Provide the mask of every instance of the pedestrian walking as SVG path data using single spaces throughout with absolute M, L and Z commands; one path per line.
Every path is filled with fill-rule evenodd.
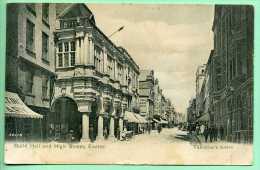
M 117 127 L 117 139 L 120 140 L 120 129 L 121 128 Z
M 104 129 L 104 133 L 103 131 L 104 135 L 104 138 L 107 139 L 108 139 L 108 130 L 106 126 Z
M 218 129 L 215 125 L 213 128 L 214 141 L 217 141 L 218 135 Z
M 160 133 L 162 128 L 161 127 L 160 123 L 158 126 L 158 133 Z
M 91 142 L 94 142 L 95 138 L 94 140 L 94 128 L 92 124 L 89 129 L 90 139 Z
M 209 132 L 210 142 L 214 141 L 213 140 L 214 135 L 213 128 L 213 127 L 211 127 L 209 128 Z
M 203 123 L 200 127 L 200 134 L 203 135 L 204 134 L 205 126 Z
M 194 134 L 199 135 L 200 129 L 198 124 L 197 123 L 195 130 L 196 133 Z
M 207 126 L 206 126 L 204 130 L 203 134 L 205 138 L 205 142 L 207 143 L 209 132 L 209 130 Z
M 224 138 L 224 129 L 222 125 L 220 128 L 220 139 L 223 140 Z

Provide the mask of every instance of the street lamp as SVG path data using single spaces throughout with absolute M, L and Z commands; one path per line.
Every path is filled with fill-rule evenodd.
M 118 32 L 122 31 L 124 28 L 124 26 L 122 26 L 119 28 L 107 37 L 109 38 L 111 37 Z

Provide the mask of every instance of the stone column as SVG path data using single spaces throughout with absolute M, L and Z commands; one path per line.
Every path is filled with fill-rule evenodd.
M 82 65 L 86 63 L 84 63 L 85 61 L 85 50 L 84 37 L 82 37 L 80 38 L 81 44 L 81 54 L 80 59 L 81 57 L 81 63 Z
M 114 64 L 114 70 L 115 74 L 114 72 L 115 76 L 115 80 L 118 80 L 118 72 L 117 65 L 117 61 L 115 59 Z
M 98 129 L 97 140 L 102 140 L 103 138 L 103 115 L 99 115 L 98 122 Z
M 88 113 L 82 113 L 82 136 L 81 141 L 87 142 L 85 141 L 90 141 L 89 134 L 89 118 Z
M 88 46 L 89 50 L 89 53 L 88 64 L 93 65 L 94 65 L 94 47 L 93 38 L 94 37 L 90 36 L 88 38 L 89 43 L 88 41 L 89 47 Z
M 90 141 L 89 132 L 89 116 L 91 112 L 91 109 L 92 101 L 80 101 L 82 102 L 78 102 L 78 111 L 82 113 L 82 136 L 81 141 L 85 142 L 89 142 Z
M 76 42 L 76 56 L 75 61 L 76 65 L 79 65 L 80 63 L 80 50 L 79 41 L 80 41 L 77 37 Z
M 84 45 L 83 49 L 84 53 L 83 61 L 84 65 L 88 64 L 89 56 L 89 43 L 88 36 L 89 35 L 85 34 L 84 41 Z
M 104 73 L 107 74 L 108 74 L 107 67 L 108 62 L 107 61 L 107 51 L 106 47 L 103 47 L 103 59 L 104 69 Z
M 114 138 L 115 137 L 114 134 L 114 118 L 115 117 L 111 116 L 110 123 L 110 131 L 109 136 Z

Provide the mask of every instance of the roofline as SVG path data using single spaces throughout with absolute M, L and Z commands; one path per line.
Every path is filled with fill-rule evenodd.
M 72 3 L 68 3 L 68 4 L 72 4 L 71 5 L 65 8 L 57 17 L 59 19 L 68 11 L 73 7 L 77 5 L 83 5 L 81 6 L 85 7 L 85 9 L 91 13 L 93 16 L 93 12 L 88 8 L 86 4 L 82 3 L 75 3 L 77 4 Z

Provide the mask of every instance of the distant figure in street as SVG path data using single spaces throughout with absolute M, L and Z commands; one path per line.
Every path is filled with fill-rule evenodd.
M 200 134 L 203 135 L 204 134 L 205 126 L 203 123 L 200 127 Z
M 161 125 L 159 123 L 158 128 L 158 133 L 160 133 L 162 129 Z
M 120 128 L 118 126 L 117 131 L 117 139 L 120 140 Z
M 220 139 L 223 140 L 224 138 L 224 129 L 222 125 L 220 128 Z
M 205 142 L 207 142 L 209 133 L 209 130 L 207 126 L 206 126 L 204 130 L 203 134 L 205 138 Z
M 90 137 L 90 141 L 93 142 L 94 142 L 94 129 L 93 125 L 91 126 L 90 127 L 89 131 Z
M 214 128 L 212 127 L 209 128 L 210 142 L 214 141 L 213 140 L 214 134 Z
M 199 135 L 200 129 L 199 125 L 197 123 L 195 130 L 195 134 L 198 135 Z
M 218 135 L 218 129 L 215 125 L 213 128 L 214 140 L 215 141 L 217 141 Z
M 108 139 L 108 130 L 106 126 L 104 129 L 104 133 L 103 131 L 104 135 L 104 138 L 107 139 Z

